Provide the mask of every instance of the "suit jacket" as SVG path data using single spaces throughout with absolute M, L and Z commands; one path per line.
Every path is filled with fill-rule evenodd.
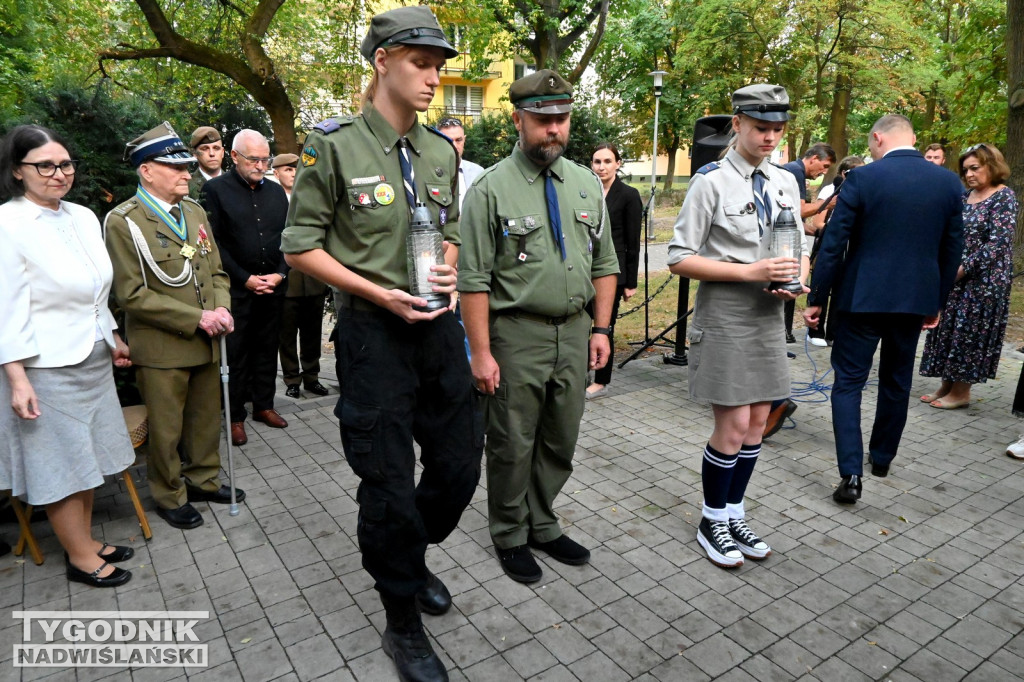
M 850 170 L 842 187 L 818 253 L 808 305 L 820 305 L 835 284 L 833 299 L 836 310 L 861 313 L 906 313 L 926 316 L 933 315 L 943 308 L 962 258 L 963 242 L 961 184 L 955 173 L 928 162 L 914 149 L 893 150 L 877 162 Z
M 71 216 L 74 232 L 85 254 L 96 269 L 102 284 L 97 292 L 90 269 L 51 227 L 38 221 L 44 208 L 22 197 L 14 199 L 0 206 L 0 351 L 0 365 L 19 360 L 27 367 L 60 367 L 78 364 L 87 358 L 95 345 L 97 322 L 109 347 L 114 348 L 112 331 L 117 326 L 107 306 L 112 274 L 110 262 L 104 249 L 98 220 L 88 207 L 61 201 L 61 208 Z
M 229 279 L 222 266 L 220 255 L 204 210 L 194 201 L 185 198 L 180 204 L 187 227 L 187 240 L 182 240 L 139 200 L 133 197 L 108 213 L 105 223 L 106 242 L 114 270 L 113 292 L 126 317 L 126 328 L 133 363 L 140 366 L 158 368 L 186 368 L 219 361 L 219 346 L 197 327 L 203 311 L 222 307 L 230 309 Z M 195 279 L 179 287 L 169 286 L 159 281 L 144 260 L 142 266 L 126 221 L 129 217 L 140 228 L 157 266 L 172 277 L 181 273 L 185 260 L 181 250 L 186 243 L 197 249 L 191 259 Z M 198 245 L 201 228 L 209 240 L 209 251 L 204 254 Z
M 637 288 L 643 206 L 639 191 L 623 182 L 620 178 L 615 178 L 605 198 L 615 251 L 618 259 L 619 266 L 618 285 L 630 289 Z

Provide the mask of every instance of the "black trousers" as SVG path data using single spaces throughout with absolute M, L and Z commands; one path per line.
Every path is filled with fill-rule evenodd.
M 276 389 L 277 357 L 281 308 L 284 297 L 280 295 L 257 295 L 251 293 L 242 297 L 232 297 L 232 313 L 235 323 L 235 331 L 227 336 L 226 342 L 230 372 L 229 379 L 229 389 L 231 422 L 245 421 L 247 414 L 244 404 L 251 400 L 254 412 L 273 408 Z
M 614 332 L 616 320 L 618 313 L 620 304 L 625 287 L 621 285 L 617 286 L 611 314 L 611 324 L 612 334 L 609 335 L 609 341 L 611 349 L 611 356 L 605 366 L 595 371 L 594 376 L 594 383 L 605 385 L 610 384 L 614 362 L 614 351 L 615 347 Z M 593 302 L 588 304 L 587 309 L 593 319 Z
M 875 463 L 886 466 L 896 455 L 906 421 L 918 341 L 924 317 L 920 315 L 889 313 L 851 313 L 839 311 L 837 315 L 836 336 L 832 349 L 831 358 L 835 376 L 832 392 L 833 427 L 840 475 L 863 475 L 863 441 L 861 431 L 861 397 L 871 369 L 876 349 L 881 345 L 878 373 L 878 393 L 874 420 L 869 445 L 869 453 Z
M 340 309 L 336 353 L 341 395 L 336 407 L 345 457 L 360 481 L 357 496 L 359 510 L 357 530 L 363 565 L 373 578 L 383 599 L 411 599 L 426 582 L 424 554 L 428 543 L 441 543 L 456 527 L 479 482 L 483 444 L 482 417 L 477 413 L 471 373 L 464 349 L 464 332 L 452 313 L 427 322 L 408 324 L 387 311 Z M 420 445 L 421 477 L 416 483 L 414 441 Z
M 317 382 L 320 369 L 321 344 L 325 294 L 314 296 L 285 297 L 283 304 L 280 322 L 280 341 L 279 355 L 285 385 L 302 385 L 308 386 Z M 296 342 L 298 335 L 298 349 Z

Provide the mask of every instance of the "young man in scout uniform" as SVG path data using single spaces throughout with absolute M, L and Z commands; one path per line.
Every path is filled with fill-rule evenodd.
M 373 576 L 388 618 L 382 648 L 395 662 L 402 680 L 446 680 L 448 676 L 425 636 L 418 609 L 431 614 L 445 613 L 452 603 L 446 587 L 425 567 L 426 544 L 441 542 L 454 530 L 479 480 L 482 434 L 474 423 L 472 384 L 460 326 L 449 308 L 422 313 L 427 301 L 409 294 L 406 241 L 414 202 L 423 202 L 448 243 L 443 264 L 432 266 L 435 293 L 453 294 L 459 241 L 456 154 L 447 138 L 417 123 L 417 113 L 426 111 L 439 84 L 439 69 L 456 54 L 428 7 L 418 6 L 398 8 L 374 17 L 360 51 L 375 67 L 360 114 L 330 119 L 314 127 L 303 149 L 282 246 L 289 264 L 334 287 L 339 311 L 339 329 L 336 353 L 341 395 L 336 408 L 346 460 L 360 478 L 358 535 L 365 569 Z M 414 439 L 420 446 L 423 471 L 418 484 L 415 479 Z
M 108 213 L 105 223 L 106 242 L 114 270 L 113 294 L 126 315 L 126 328 L 139 388 L 149 414 L 148 477 L 158 514 L 174 527 L 187 529 L 202 525 L 203 517 L 189 502 L 200 501 L 230 503 L 230 491 L 219 482 L 220 459 L 219 450 L 221 396 L 218 337 L 233 331 L 228 280 L 201 205 L 188 198 L 189 165 L 196 161 L 167 122 L 128 142 L 125 157 L 136 167 L 140 182 L 135 196 Z M 236 490 L 238 502 L 244 499 L 244 491 Z
M 223 174 L 223 168 L 224 147 L 220 133 L 216 128 L 209 126 L 201 126 L 194 131 L 190 140 L 190 145 L 194 152 L 199 167 L 189 182 L 189 196 L 195 200 L 199 200 L 202 189 L 207 181 Z
M 299 271 L 292 271 L 288 279 L 281 315 L 279 346 L 279 356 L 287 396 L 294 399 L 300 398 L 300 382 L 306 391 L 317 396 L 325 396 L 330 392 L 319 380 L 322 331 L 324 304 L 327 288 L 324 283 Z M 287 153 L 275 156 L 272 165 L 275 178 L 284 190 L 290 202 L 299 158 L 296 154 Z
M 561 158 L 569 139 L 572 86 L 552 70 L 542 70 L 514 82 L 509 91 L 519 140 L 510 156 L 484 172 L 468 191 L 464 204 L 463 238 L 458 287 L 462 297 L 463 317 L 471 347 L 473 376 L 478 389 L 486 395 L 489 529 L 502 567 L 514 581 L 535 582 L 543 575 L 529 549 L 538 548 L 557 561 L 577 566 L 589 562 L 589 551 L 563 534 L 552 504 L 570 475 L 584 404 L 587 370 L 600 368 L 610 360 L 609 325 L 619 268 L 606 214 L 601 183 L 590 169 Z M 594 299 L 594 321 L 583 309 Z

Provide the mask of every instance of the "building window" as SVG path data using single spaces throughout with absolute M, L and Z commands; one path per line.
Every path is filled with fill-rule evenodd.
M 516 62 L 514 65 L 514 80 L 517 80 L 536 71 L 535 65 L 523 63 L 524 62 Z
M 444 100 L 445 108 L 448 113 L 476 119 L 481 115 L 483 108 L 483 88 L 478 86 L 444 85 Z

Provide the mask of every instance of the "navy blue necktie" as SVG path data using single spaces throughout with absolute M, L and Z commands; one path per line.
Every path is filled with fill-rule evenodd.
M 545 191 L 547 203 L 548 214 L 554 238 L 560 250 L 562 260 L 566 260 L 566 252 L 561 224 L 560 211 L 557 196 L 550 169 L 545 171 Z
M 771 205 L 771 201 L 765 186 L 765 178 L 763 174 L 760 170 L 755 170 L 753 176 L 753 192 L 758 218 L 759 236 L 763 236 L 765 227 L 771 225 L 772 216 Z
M 414 173 L 409 155 L 409 143 L 407 139 L 403 137 L 398 141 L 399 153 L 399 159 L 403 177 L 403 183 L 410 211 L 414 209 L 416 205 L 416 199 L 415 180 Z

